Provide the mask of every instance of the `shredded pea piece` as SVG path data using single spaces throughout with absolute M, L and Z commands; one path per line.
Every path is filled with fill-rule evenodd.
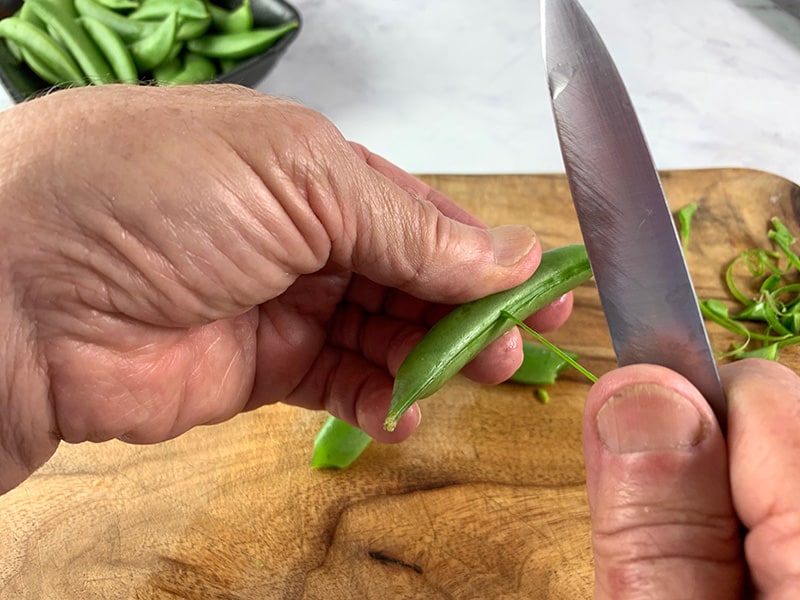
M 749 357 L 758 357 L 777 361 L 780 349 L 800 343 L 800 257 L 790 248 L 798 241 L 777 217 L 770 219 L 771 227 L 767 235 L 777 249 L 752 248 L 743 251 L 733 259 L 726 270 L 725 277 L 728 294 L 739 304 L 737 312 L 732 312 L 726 303 L 716 299 L 701 300 L 700 307 L 704 316 L 722 326 L 743 340 L 738 343 L 733 343 L 730 349 L 722 354 L 721 358 L 739 359 Z M 739 285 L 743 278 L 746 286 Z
M 550 400 L 549 392 L 545 389 L 541 388 L 536 388 L 535 392 L 537 399 L 543 404 L 548 404 Z
M 684 252 L 687 250 L 689 243 L 691 227 L 691 221 L 694 214 L 698 207 L 695 203 L 691 203 L 678 210 L 676 214 L 679 225 L 679 235 Z

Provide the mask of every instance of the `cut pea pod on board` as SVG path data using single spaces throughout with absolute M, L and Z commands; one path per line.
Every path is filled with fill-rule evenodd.
M 270 27 L 255 27 L 251 0 L 245 0 L 230 9 L 206 0 L 26 0 L 15 14 L 0 21 L 0 34 L 12 55 L 47 84 L 59 87 L 121 83 L 154 82 L 160 86 L 210 82 L 248 59 L 266 52 L 288 33 L 300 26 L 297 20 Z
M 539 267 L 530 279 L 516 287 L 457 307 L 434 325 L 409 353 L 399 368 L 396 376 L 385 428 L 393 431 L 401 415 L 415 402 L 435 393 L 494 340 L 523 320 L 589 279 L 592 275 L 584 246 L 570 245 L 544 252 Z M 370 439 L 359 429 L 330 417 L 315 439 L 312 468 L 346 468 L 368 447 Z M 549 349 L 528 342 L 523 348 L 526 357 L 517 373 L 518 381 L 534 385 L 550 384 L 569 362 Z M 336 460 L 327 460 L 334 455 Z

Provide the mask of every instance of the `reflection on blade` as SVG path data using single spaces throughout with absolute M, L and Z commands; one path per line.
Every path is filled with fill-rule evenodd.
M 542 17 L 544 52 L 555 120 L 570 187 L 619 364 L 650 363 L 666 366 L 684 375 L 705 395 L 724 429 L 726 405 L 713 355 L 670 211 L 638 120 L 620 76 L 606 48 L 587 15 L 575 0 L 542 0 Z

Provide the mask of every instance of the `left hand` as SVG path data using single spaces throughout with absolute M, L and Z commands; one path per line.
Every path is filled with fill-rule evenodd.
M 531 230 L 523 226 L 487 229 L 447 198 L 396 167 L 348 141 L 323 117 L 305 107 L 234 86 L 214 85 L 164 88 L 111 85 L 57 92 L 0 112 L 0 323 L 0 493 L 19 483 L 53 453 L 60 439 L 75 442 L 120 439 L 138 443 L 164 441 L 200 424 L 217 423 L 245 410 L 280 401 L 327 411 L 360 427 L 381 441 L 400 441 L 418 425 L 419 413 L 412 409 L 392 434 L 382 428 L 392 386 L 392 375 L 408 351 L 448 304 L 460 303 L 521 283 L 536 269 L 542 250 Z M 520 334 L 511 331 L 464 372 L 483 383 L 505 380 L 521 362 Z M 570 296 L 538 316 L 539 328 L 558 326 L 570 312 Z

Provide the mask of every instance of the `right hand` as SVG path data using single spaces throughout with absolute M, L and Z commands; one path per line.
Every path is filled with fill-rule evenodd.
M 737 599 L 742 597 L 787 600 L 800 598 L 800 377 L 786 367 L 771 361 L 750 359 L 722 367 L 721 372 L 729 406 L 727 447 L 708 404 L 691 384 L 675 372 L 651 365 L 631 365 L 604 375 L 590 391 L 584 419 L 584 445 L 591 512 L 596 575 L 595 599 Z

